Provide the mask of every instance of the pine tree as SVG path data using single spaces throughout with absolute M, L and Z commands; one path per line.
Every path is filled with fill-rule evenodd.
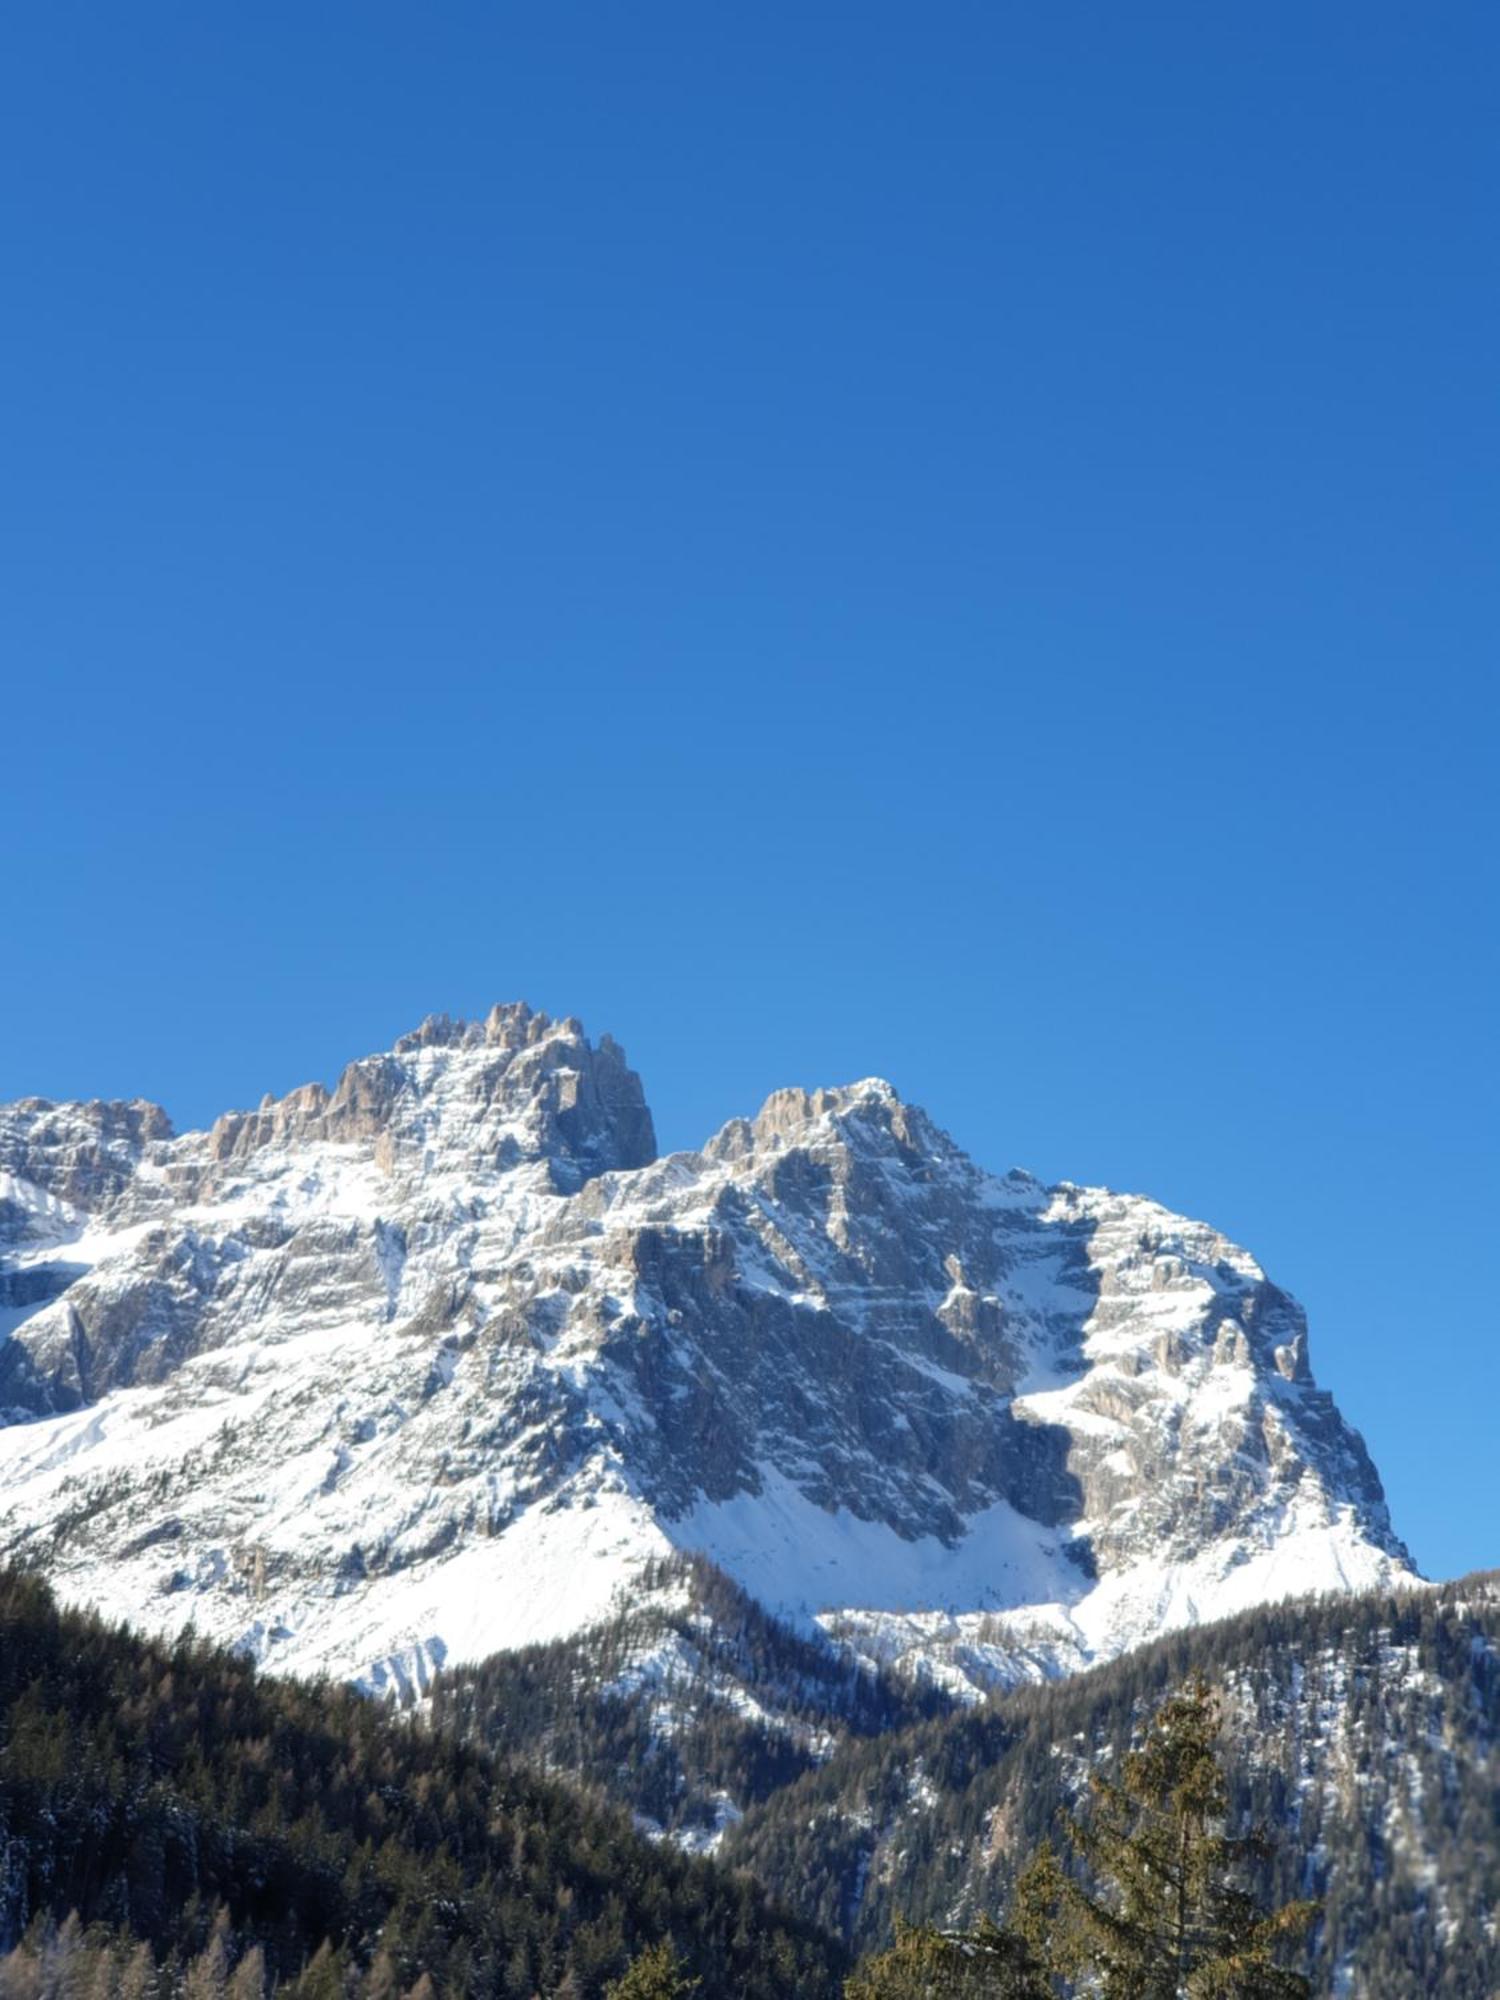
M 701 1982 L 687 1976 L 675 1948 L 670 1941 L 665 1940 L 638 1954 L 624 1974 L 605 1989 L 606 2000 L 679 2000 L 695 1991 Z
M 156 1984 L 156 1967 L 149 1946 L 142 1942 L 130 1952 L 120 1972 L 115 2000 L 146 2000 Z
M 241 1959 L 235 1969 L 228 1988 L 229 2000 L 264 2000 L 266 1984 L 266 1970 L 263 1952 L 259 1946 L 253 1946 Z
M 340 1955 L 329 1940 L 325 1940 L 304 1969 L 292 1990 L 296 2000 L 341 2000 L 344 1992 L 344 1981 Z
M 996 1924 L 986 1917 L 971 1931 L 960 1933 L 898 1923 L 895 1944 L 866 1962 L 845 1985 L 846 2000 L 936 2000 L 1051 2000 L 1053 1988 L 1043 1961 L 1018 1929 Z
M 230 1959 L 230 1928 L 227 1910 L 221 1907 L 217 1912 L 208 1940 L 203 1950 L 189 1965 L 183 1984 L 183 2000 L 221 2000 L 226 1991 Z
M 1229 1794 L 1218 1754 L 1222 1711 L 1208 1684 L 1198 1679 L 1165 1702 L 1154 1717 L 1142 1747 L 1127 1756 L 1119 1781 L 1093 1778 L 1094 1812 L 1071 1826 L 1073 1843 L 1099 1888 L 1096 1894 L 1058 1875 L 1051 1951 L 1056 1970 L 1067 1976 L 1091 1972 L 1103 2000 L 1301 2000 L 1312 1992 L 1307 1980 L 1276 1965 L 1277 1950 L 1303 1932 L 1315 1913 L 1310 1903 L 1268 1910 L 1247 1884 L 1271 1852 L 1259 1833 L 1232 1839 L 1224 1829 Z
M 365 1976 L 362 1990 L 363 2000 L 398 2000 L 400 1985 L 394 1961 L 383 1946 L 376 1954 Z
M 21 1944 L 0 1960 L 0 2000 L 40 2000 L 42 1988 L 42 1972 L 38 1955 Z

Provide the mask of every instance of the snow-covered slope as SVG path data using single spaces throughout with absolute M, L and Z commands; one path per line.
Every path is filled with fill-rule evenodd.
M 866 1656 L 932 1673 L 961 1688 L 1066 1670 L 1163 1630 L 1294 1591 L 1370 1586 L 1409 1572 L 1364 1447 L 1308 1373 L 1303 1315 L 1242 1249 L 1144 1199 L 984 1172 L 884 1082 L 778 1094 L 694 1153 L 658 1159 L 642 1090 L 617 1045 L 514 1005 L 471 1025 L 434 1018 L 389 1052 L 350 1065 L 332 1095 L 316 1084 L 179 1138 L 153 1105 L 18 1103 L 0 1112 L 0 1555 L 40 1563 L 66 1595 L 161 1630 L 189 1624 L 288 1670 L 327 1669 L 378 1686 L 420 1686 L 434 1667 L 597 1623 L 646 1562 L 674 1548 L 700 1549 L 771 1607 L 822 1627 Z

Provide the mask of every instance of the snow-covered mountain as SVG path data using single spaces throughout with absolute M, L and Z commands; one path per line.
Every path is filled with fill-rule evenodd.
M 966 1688 L 1068 1670 L 1166 1630 L 1294 1592 L 1380 1585 L 1411 1573 L 1365 1448 L 1309 1374 L 1303 1314 L 1242 1249 L 1145 1199 L 983 1171 L 885 1082 L 781 1093 L 694 1152 L 658 1159 L 642 1089 L 616 1043 L 515 1005 L 470 1025 L 438 1018 L 342 1075 L 179 1137 L 155 1105 L 23 1101 L 0 1109 L 0 1556 L 42 1565 L 64 1595 L 157 1630 L 193 1625 L 284 1670 L 328 1670 L 378 1687 L 423 1685 L 434 1667 L 596 1624 L 651 1560 L 678 1548 L 704 1552 L 761 1601 L 877 1659 Z

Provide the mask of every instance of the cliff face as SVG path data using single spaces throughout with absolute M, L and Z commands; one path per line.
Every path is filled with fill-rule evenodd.
M 189 1623 L 288 1669 L 324 1668 L 377 1685 L 420 1685 L 434 1665 L 587 1626 L 655 1555 L 701 1548 L 760 1599 L 875 1657 L 969 1688 L 1065 1670 L 1162 1630 L 1297 1590 L 1377 1584 L 1408 1571 L 1365 1449 L 1309 1374 L 1303 1315 L 1242 1249 L 1144 1199 L 985 1173 L 884 1082 L 778 1094 L 694 1153 L 658 1159 L 642 1087 L 615 1042 L 513 1005 L 474 1025 L 435 1020 L 342 1075 L 179 1138 L 155 1106 L 15 1104 L 0 1115 L 0 1554 L 42 1563 L 64 1593 L 161 1630 Z

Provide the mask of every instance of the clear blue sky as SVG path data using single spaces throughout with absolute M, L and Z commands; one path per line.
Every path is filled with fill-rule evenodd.
M 0 1095 L 152 1095 L 184 1125 L 338 1068 L 421 1018 L 518 995 L 621 1036 L 645 1077 L 664 1144 L 690 1144 L 778 1084 L 886 1073 L 987 1163 L 1147 1190 L 1244 1240 L 1311 1309 L 1314 1366 L 1367 1434 L 1415 1553 L 1435 1573 L 1496 1562 L 1494 651 L 1500 605 L 1499 16 L 1492 6 L 773 5 L 56 5 L 0 21 L 0 600 L 7 966 L 0 992 Z

